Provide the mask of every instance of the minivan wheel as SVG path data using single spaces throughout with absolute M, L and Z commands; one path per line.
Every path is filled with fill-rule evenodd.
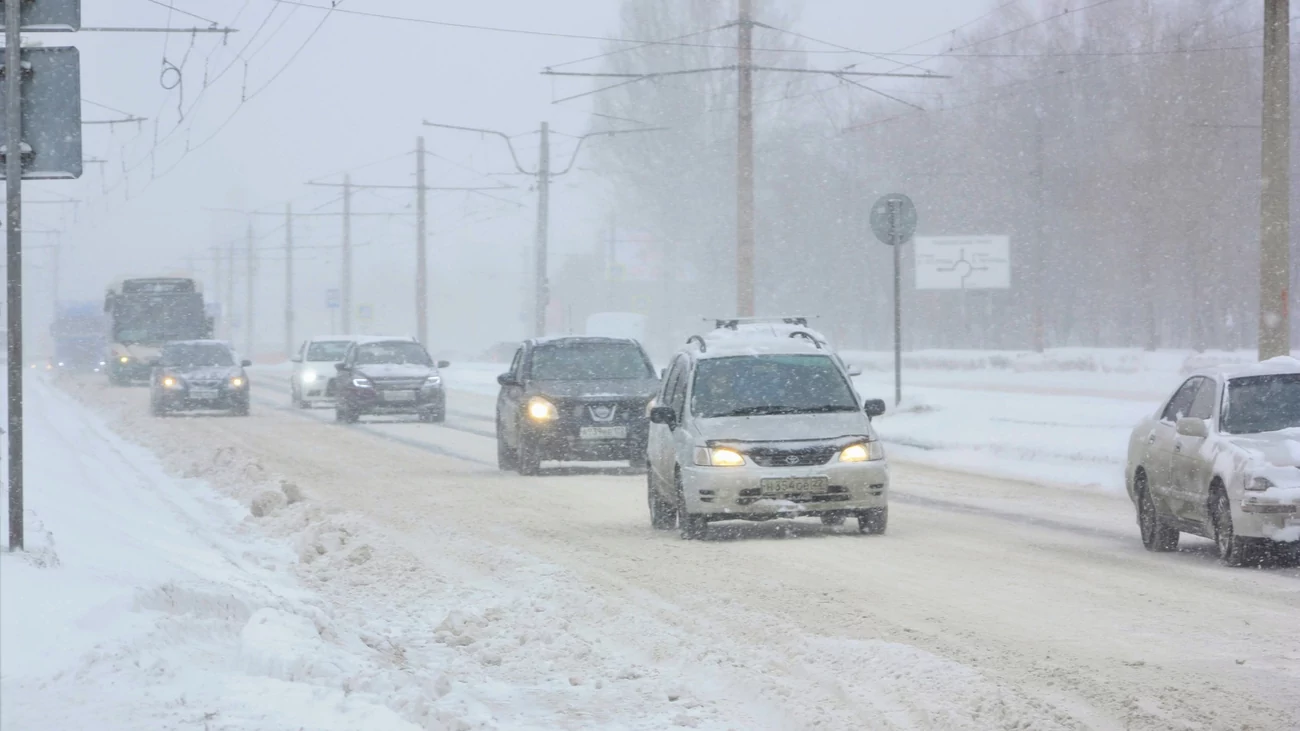
M 707 534 L 708 519 L 706 515 L 688 513 L 680 473 L 676 477 L 676 521 L 680 531 L 680 535 L 683 540 L 700 540 L 705 538 Z
M 498 469 L 502 471 L 514 471 L 517 465 L 516 454 L 505 441 L 502 435 L 502 431 L 499 421 L 496 429 L 497 437 L 497 459 Z
M 874 508 L 863 511 L 857 516 L 859 532 L 865 534 L 877 535 L 885 533 L 887 528 L 888 514 L 888 507 L 882 507 L 880 508 Z
M 540 473 L 541 457 L 540 448 L 535 439 L 522 432 L 518 435 L 518 446 L 516 460 L 518 472 L 524 476 L 535 476 Z
M 1227 566 L 1238 567 L 1258 562 L 1258 540 L 1236 535 L 1233 526 L 1229 499 L 1223 489 L 1219 487 L 1212 508 L 1212 517 L 1216 545 L 1220 559 Z
M 647 497 L 652 527 L 658 530 L 670 530 L 676 527 L 677 515 L 671 504 L 664 500 L 658 488 L 658 482 L 655 477 L 653 469 L 647 467 Z
M 1143 546 L 1148 550 L 1154 552 L 1168 552 L 1177 550 L 1180 534 L 1177 529 L 1166 525 L 1149 493 L 1144 475 L 1138 475 L 1135 489 L 1138 495 L 1138 520 Z

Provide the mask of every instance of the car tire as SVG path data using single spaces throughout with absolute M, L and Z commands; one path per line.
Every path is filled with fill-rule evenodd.
M 1142 543 L 1146 550 L 1154 552 L 1169 552 L 1177 550 L 1180 534 L 1177 528 L 1167 525 L 1150 495 L 1145 476 L 1140 474 L 1136 477 L 1135 491 L 1138 497 L 1137 516 Z
M 520 430 L 518 437 L 518 442 L 516 458 L 516 464 L 519 474 L 525 476 L 535 476 L 539 474 L 542 458 L 539 445 L 536 440 Z
M 239 417 L 246 417 L 250 415 L 250 403 L 243 403 L 235 406 L 231 411 L 232 415 Z
M 356 414 L 341 403 L 337 403 L 335 409 L 335 418 L 336 422 L 344 424 L 354 424 L 359 420 Z
M 842 514 L 821 515 L 821 521 L 825 526 L 834 527 L 842 526 L 846 521 L 846 516 Z
M 1238 567 L 1258 563 L 1260 557 L 1259 540 L 1236 535 L 1233 526 L 1229 499 L 1222 487 L 1218 487 L 1215 491 L 1211 508 L 1211 518 L 1214 530 L 1214 538 L 1220 560 L 1227 566 Z
M 860 512 L 857 517 L 859 533 L 873 535 L 880 535 L 886 532 L 888 520 L 888 508 L 887 507 L 873 508 Z
M 688 513 L 680 472 L 678 472 L 675 479 L 676 485 L 676 522 L 680 532 L 681 540 L 702 540 L 707 537 L 708 523 L 708 515 Z
M 670 530 L 676 527 L 677 521 L 677 515 L 673 505 L 664 499 L 659 490 L 657 481 L 652 468 L 647 467 L 647 497 L 651 524 L 654 529 L 661 530 Z
M 517 453 L 509 447 L 502 435 L 502 430 L 498 421 L 497 432 L 497 461 L 498 469 L 502 471 L 513 471 L 517 469 Z
M 151 398 L 151 415 L 155 417 L 164 417 L 168 415 L 167 411 L 160 401 Z
M 441 410 L 433 411 L 422 412 L 419 417 L 421 422 L 428 423 L 444 423 L 446 419 L 445 411 Z

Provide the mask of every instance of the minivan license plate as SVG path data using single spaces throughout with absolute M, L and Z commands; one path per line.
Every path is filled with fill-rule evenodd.
M 386 391 L 382 393 L 384 402 L 411 402 L 415 400 L 415 393 L 412 391 Z
M 615 427 L 580 427 L 580 438 L 585 439 L 626 439 L 627 434 L 627 430 L 625 426 L 619 426 Z
M 218 396 L 218 391 L 214 389 L 191 389 L 189 393 L 189 398 L 193 400 L 206 401 L 215 400 Z
M 828 486 L 828 480 L 824 477 L 813 477 L 809 478 L 768 478 L 760 480 L 760 488 L 764 494 L 788 494 L 792 493 L 811 494 L 825 493 Z

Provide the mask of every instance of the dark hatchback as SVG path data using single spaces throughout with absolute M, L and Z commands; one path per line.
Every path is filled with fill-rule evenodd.
M 648 356 L 636 340 L 584 337 L 527 340 L 516 353 L 509 371 L 497 378 L 501 386 L 496 411 L 499 468 L 527 475 L 537 474 L 543 460 L 580 461 L 626 461 L 634 467 L 645 467 L 648 436 L 648 404 L 658 390 L 659 381 Z
M 251 365 L 250 361 L 237 362 L 231 349 L 225 342 L 209 340 L 167 342 L 161 350 L 158 366 L 153 369 L 150 379 L 151 412 L 156 416 L 164 416 L 172 412 L 198 410 L 224 410 L 239 416 L 248 416 L 250 407 L 250 386 L 244 367 Z
M 434 362 L 421 344 L 411 339 L 389 339 L 373 338 L 359 340 L 350 346 L 342 362 L 336 365 L 337 375 L 334 388 L 336 421 L 353 424 L 363 415 L 415 415 L 423 422 L 444 422 L 446 417 L 446 395 L 439 368 L 450 366 L 446 361 Z

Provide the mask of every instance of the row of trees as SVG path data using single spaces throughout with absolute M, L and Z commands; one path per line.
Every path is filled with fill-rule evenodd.
M 1043 340 L 1048 346 L 1241 347 L 1254 343 L 1257 316 L 1261 25 L 1258 4 L 1220 0 L 1135 0 L 1071 13 L 1065 0 L 1023 1 L 1001 6 L 946 40 L 947 52 L 932 59 L 855 57 L 857 71 L 932 70 L 951 79 L 858 79 L 869 91 L 837 77 L 760 72 L 756 81 L 758 306 L 761 314 L 812 313 L 845 344 L 884 348 L 890 343 L 892 259 L 870 235 L 866 211 L 885 192 L 906 191 L 919 206 L 922 235 L 1007 234 L 1012 240 L 1013 287 L 1003 291 L 942 292 L 913 290 L 905 269 L 908 347 L 1029 347 Z M 629 83 L 596 95 L 594 128 L 645 125 L 669 128 L 598 148 L 600 172 L 610 182 L 619 220 L 654 233 L 664 246 L 664 281 L 655 311 L 671 330 L 682 315 L 734 313 L 736 81 L 731 70 Z M 608 55 L 601 71 L 628 74 L 735 65 L 734 28 Z M 621 32 L 625 37 L 670 38 L 727 25 L 736 9 L 710 0 L 624 0 Z M 761 26 L 755 30 L 756 66 L 834 68 L 845 56 L 822 56 L 818 44 Z M 755 18 L 766 25 L 788 29 L 794 6 L 758 0 Z M 703 276 L 689 283 L 673 280 L 687 260 Z

